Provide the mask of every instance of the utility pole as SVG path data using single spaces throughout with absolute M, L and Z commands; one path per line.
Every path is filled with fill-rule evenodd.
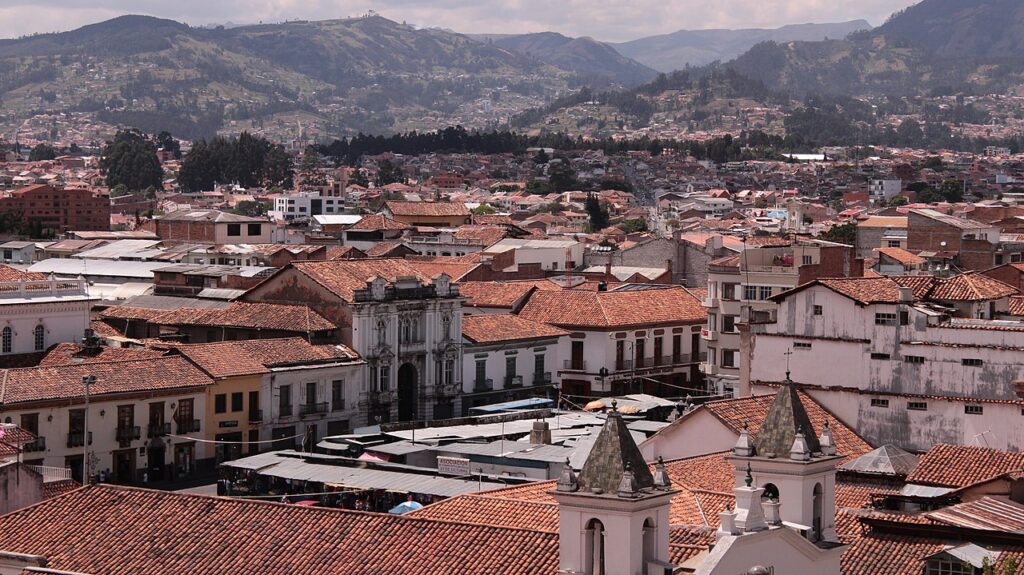
M 90 442 L 88 426 L 88 418 L 90 394 L 90 386 L 96 382 L 96 375 L 87 375 L 82 377 L 82 382 L 85 389 L 85 405 L 83 423 L 83 444 L 84 448 L 83 461 L 83 484 L 88 484 L 92 475 L 92 465 L 89 450 Z

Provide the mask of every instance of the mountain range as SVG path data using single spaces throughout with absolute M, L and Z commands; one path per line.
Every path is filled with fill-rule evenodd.
M 829 38 L 840 39 L 856 31 L 871 29 L 871 25 L 865 19 L 838 23 L 788 25 L 774 29 L 732 29 L 681 30 L 673 33 L 647 37 L 623 43 L 611 44 L 620 54 L 659 71 L 667 73 L 689 66 L 701 66 L 717 61 L 725 62 L 738 56 L 757 44 L 765 41 L 782 42 L 823 40 Z
M 935 93 L 984 92 L 989 93 L 1003 91 L 1024 81 L 1024 4 L 1018 0 L 925 0 L 895 14 L 882 26 L 841 39 L 812 42 L 762 42 L 728 64 L 739 74 L 763 82 L 767 87 L 799 95 L 812 93 L 909 95 Z

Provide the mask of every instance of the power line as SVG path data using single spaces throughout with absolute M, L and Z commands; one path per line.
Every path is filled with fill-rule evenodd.
M 294 439 L 307 436 L 303 433 L 288 437 L 259 441 L 228 441 L 201 439 L 197 439 L 192 437 L 172 434 L 163 435 L 162 437 L 166 437 L 189 440 L 202 443 L 221 444 L 257 444 L 274 443 L 291 439 Z

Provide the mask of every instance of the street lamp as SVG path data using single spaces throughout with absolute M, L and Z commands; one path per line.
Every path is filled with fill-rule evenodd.
M 82 382 L 85 389 L 85 405 L 83 423 L 83 444 L 84 448 L 83 459 L 83 484 L 87 484 L 90 480 L 92 476 L 92 463 L 90 459 L 89 448 L 90 443 L 89 438 L 88 419 L 90 392 L 90 386 L 95 383 L 97 379 L 95 375 L 87 375 L 82 377 Z

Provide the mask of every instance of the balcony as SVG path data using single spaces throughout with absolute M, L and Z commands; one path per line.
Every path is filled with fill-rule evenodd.
M 585 372 L 587 369 L 585 361 L 581 360 L 564 360 L 564 370 L 573 371 L 581 371 Z
M 336 398 L 332 400 L 331 406 L 331 410 L 335 412 L 341 411 L 345 411 L 345 403 L 344 399 L 340 398 Z
M 171 423 L 150 423 L 147 428 L 147 437 L 151 438 L 169 435 L 171 434 Z
M 253 409 L 255 410 L 250 410 L 249 414 L 248 419 L 250 423 L 258 423 L 263 421 L 263 414 L 262 410 L 258 409 Z
M 505 388 L 518 388 L 523 386 L 523 376 L 510 376 L 505 378 L 504 383 Z
M 474 383 L 474 392 L 485 392 L 493 390 L 493 379 L 477 379 Z
M 177 428 L 178 434 L 198 433 L 201 429 L 201 422 L 198 420 L 185 420 L 177 422 Z
M 123 443 L 127 443 L 141 438 L 141 430 L 139 426 L 130 426 L 128 427 L 120 427 L 116 428 L 116 441 Z
M 701 337 L 706 341 L 718 341 L 718 332 L 707 328 L 701 328 Z
M 29 443 L 25 444 L 23 448 L 25 452 L 40 452 L 46 450 L 46 444 L 45 437 L 37 437 L 37 439 Z
M 703 363 L 701 366 L 701 370 L 705 375 L 712 376 L 719 374 L 719 370 L 718 366 L 713 364 Z
M 293 406 L 290 404 L 283 404 L 279 406 L 279 417 L 283 418 L 286 417 L 290 417 L 293 413 Z
M 322 414 L 329 412 L 329 404 L 325 401 L 320 403 L 311 403 L 301 404 L 299 407 L 299 417 L 311 415 Z
M 720 303 L 719 298 L 713 298 L 709 296 L 704 298 L 701 302 L 703 307 L 708 308 L 715 309 L 713 308 L 718 308 Z
M 85 434 L 82 432 L 72 432 L 67 435 L 67 448 L 81 447 L 85 445 Z M 88 437 L 88 441 L 89 445 L 92 445 L 92 432 L 89 432 Z
M 372 391 L 363 392 L 362 397 L 364 398 L 363 403 L 374 405 L 380 405 L 390 403 L 392 400 L 391 392 L 387 390 L 370 390 Z
M 541 373 L 533 373 L 533 386 L 540 386 L 551 385 L 552 381 L 552 374 L 549 372 L 545 372 Z

